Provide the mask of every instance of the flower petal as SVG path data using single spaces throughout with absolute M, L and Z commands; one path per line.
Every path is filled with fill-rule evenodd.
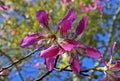
M 58 24 L 59 25 L 59 29 L 64 37 L 66 37 L 70 30 L 71 30 L 73 21 L 75 20 L 76 16 L 74 9 L 70 8 L 72 9 L 69 9 L 66 15 L 62 18 Z
M 113 70 L 120 70 L 120 60 L 116 61 L 117 62 L 113 65 L 112 69 L 113 67 Z
M 36 18 L 41 26 L 46 28 L 49 29 L 48 26 L 49 20 L 48 13 L 46 11 L 42 10 L 38 10 L 36 13 Z
M 114 50 L 116 43 L 117 42 L 114 42 L 111 47 L 110 52 L 111 57 Z
M 71 21 L 65 20 L 67 21 L 64 21 L 61 25 L 60 30 L 63 36 L 66 37 L 68 36 L 68 34 L 72 27 L 72 25 Z
M 74 57 L 70 56 L 69 61 L 70 67 L 75 73 L 79 73 L 80 71 L 80 65 L 78 59 L 78 57 L 76 55 L 75 57 L 73 56 Z
M 66 40 L 60 43 L 60 44 L 62 48 L 66 51 L 69 51 L 74 48 L 79 46 L 79 42 L 72 39 L 64 39 Z
M 97 59 L 101 57 L 101 55 L 99 51 L 98 50 L 91 47 L 89 47 L 83 44 L 80 44 L 80 48 L 85 49 L 82 51 L 86 51 L 86 56 L 92 57 L 93 58 L 97 58 Z
M 109 61 L 111 64 L 112 60 L 112 54 L 114 50 L 116 43 L 117 42 L 114 42 L 111 47 L 110 52 L 110 61 Z
M 86 51 L 87 49 L 87 56 L 94 58 L 100 58 L 100 52 L 97 50 L 93 48 L 89 47 L 87 47 Z
M 88 19 L 88 16 L 86 16 L 81 20 L 80 21 L 76 29 L 76 34 L 77 36 L 81 34 L 82 34 L 86 27 Z
M 45 60 L 45 64 L 48 71 L 51 71 L 54 67 L 54 58 L 46 58 Z
M 8 8 L 0 4 L 0 10 L 8 10 Z
M 76 19 L 76 15 L 75 10 L 71 8 L 72 9 L 69 9 L 66 15 L 60 20 L 59 25 L 65 21 L 67 20 L 72 22 Z
M 51 58 L 59 54 L 59 48 L 56 46 L 52 46 L 47 49 L 42 51 L 41 50 L 40 56 L 44 58 Z
M 110 81 L 108 77 L 109 76 L 105 76 L 102 80 L 103 81 Z
M 43 34 L 37 33 L 33 33 L 35 34 L 27 34 L 27 36 L 21 40 L 20 44 L 20 48 L 21 47 L 23 48 L 34 44 L 39 40 L 37 39 L 41 39 L 44 38 Z
M 117 76 L 114 80 L 115 81 L 120 81 L 120 77 Z
M 99 4 L 97 4 L 97 8 L 100 14 L 103 14 L 103 5 Z

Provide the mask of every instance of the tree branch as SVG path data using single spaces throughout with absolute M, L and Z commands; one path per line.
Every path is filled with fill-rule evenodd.
M 1 69 L 3 70 L 0 70 L 1 73 L 2 71 L 11 67 L 25 59 L 29 57 L 36 52 L 40 50 L 38 49 L 36 49 L 32 51 L 28 54 L 22 58 L 18 60 L 7 66 L 3 68 Z
M 120 6 L 115 13 L 113 17 L 113 21 L 111 27 L 109 29 L 109 36 L 107 42 L 103 51 L 103 55 L 104 57 L 110 45 L 110 42 L 113 40 L 111 40 L 113 37 L 115 31 L 115 27 L 114 27 L 117 20 L 117 18 L 120 13 Z M 96 63 L 94 67 L 98 67 L 100 64 L 102 60 L 103 59 L 99 59 L 97 63 Z M 93 70 L 91 73 L 91 75 L 89 79 L 87 80 L 90 81 L 91 81 L 93 77 L 91 76 L 93 76 L 95 71 Z
M 10 56 L 0 49 L 0 52 L 11 61 L 12 65 L 14 62 Z M 16 71 L 17 71 L 22 81 L 24 81 L 24 77 L 23 79 L 21 72 L 20 74 L 19 66 L 18 68 L 17 64 L 15 64 Z

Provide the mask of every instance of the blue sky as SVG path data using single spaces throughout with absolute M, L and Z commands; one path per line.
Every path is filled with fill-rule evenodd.
M 44 61 L 43 59 L 39 57 L 38 52 L 36 53 L 30 57 L 34 57 L 30 59 L 33 61 L 29 62 L 24 62 L 26 63 L 19 68 L 23 70 L 21 72 L 23 76 L 23 77 L 27 78 L 32 77 L 36 79 L 38 77 L 37 73 L 38 75 L 38 72 L 42 73 L 42 71 L 38 69 L 41 69 L 39 68 L 35 68 L 33 67 L 35 63 L 40 62 L 44 62 Z M 52 74 L 52 75 L 56 74 L 54 75 L 58 75 L 62 77 L 58 78 L 60 77 L 56 77 L 52 76 L 52 79 L 51 76 L 49 76 L 43 80 L 47 81 L 46 80 L 48 77 L 49 79 L 49 81 L 62 81 L 64 80 L 64 76 L 65 77 L 71 76 L 69 72 L 58 72 L 54 71 Z M 116 10 L 116 8 L 117 8 L 115 4 L 117 3 L 120 4 L 120 3 L 117 2 L 120 0 L 112 0 L 112 2 L 107 3 L 108 6 L 112 6 L 112 9 L 108 9 L 108 10 L 104 8 L 104 12 L 110 14 L 114 14 Z M 91 58 L 86 58 L 81 62 L 83 62 L 82 66 L 85 67 L 89 68 L 93 67 L 95 63 L 93 61 Z M 21 80 L 16 71 L 14 70 L 16 69 L 13 69 L 9 76 L 10 81 L 21 81 Z M 100 34 L 97 35 L 99 36 L 101 40 L 105 40 L 105 44 L 106 42 L 105 38 L 106 40 L 108 37 L 108 32 L 106 32 L 104 36 Z M 15 14 L 14 12 L 15 17 L 17 18 L 19 22 L 21 21 L 23 17 L 19 15 L 20 14 L 16 12 Z M 109 19 L 108 23 L 107 23 L 110 27 L 111 25 L 112 19 Z M 0 16 L 0 23 L 2 23 L 2 21 L 4 18 Z M 12 15 L 14 13 L 10 12 L 6 12 L 10 14 L 8 15 Z M 4 59 L 4 57 L 0 57 L 0 60 Z M 102 53 L 103 49 L 103 48 L 98 50 L 100 50 Z M 98 74 L 102 74 L 99 72 L 95 73 Z M 98 46 L 102 44 L 98 43 Z M 99 80 L 95 80 L 95 79 L 92 81 L 97 81 Z M 1 11 L 0 14 L 2 13 Z M 99 79 L 101 78 L 100 76 Z M 119 31 L 118 32 L 119 34 Z M 23 66 L 25 67 L 22 67 Z M 26 67 L 28 68 L 25 68 Z

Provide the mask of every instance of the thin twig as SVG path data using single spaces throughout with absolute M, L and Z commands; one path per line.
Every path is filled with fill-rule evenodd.
M 67 69 L 70 65 L 65 66 L 67 67 L 61 68 L 55 68 L 53 69 L 60 72 L 63 71 L 71 71 L 72 73 L 72 70 L 68 69 Z
M 46 73 L 40 76 L 39 79 L 33 81 L 40 81 L 45 77 L 51 73 L 54 69 L 50 71 L 49 71 Z
M 5 51 L 0 50 L 1 53 L 11 61 L 11 63 L 15 63 L 14 62 L 10 56 L 4 52 Z M 23 79 L 21 72 L 20 74 L 19 66 L 18 68 L 17 64 L 15 64 L 16 71 L 17 71 L 22 81 L 24 81 L 24 77 Z
M 29 57 L 36 52 L 40 50 L 38 49 L 36 49 L 32 51 L 28 54 L 22 58 L 18 60 L 7 66 L 3 68 L 1 69 L 3 70 L 0 70 L 1 73 L 2 71 L 11 67 L 25 59 Z

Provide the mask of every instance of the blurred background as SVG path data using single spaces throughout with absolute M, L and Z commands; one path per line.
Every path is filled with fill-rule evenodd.
M 0 0 L 0 5 L 3 5 L 9 9 L 5 10 L 0 10 L 0 68 L 3 68 L 8 66 L 11 64 L 27 55 L 31 51 L 35 49 L 35 46 L 31 46 L 26 48 L 20 48 L 20 44 L 21 38 L 23 38 L 29 33 L 40 32 L 44 32 L 44 30 L 40 27 L 38 22 L 36 19 L 36 11 L 40 10 L 41 9 L 47 11 L 49 15 L 50 21 L 50 25 L 54 28 L 61 18 L 63 18 L 69 8 L 74 8 L 77 14 L 77 18 L 73 25 L 73 30 L 76 26 L 80 19 L 87 15 L 89 18 L 86 30 L 82 36 L 79 40 L 80 42 L 93 47 L 97 48 L 104 56 L 107 60 L 108 61 L 109 60 L 110 48 L 111 44 L 116 41 L 117 43 L 116 47 L 115 48 L 113 56 L 114 60 L 120 60 L 120 8 L 120 0 L 100 0 L 95 4 L 95 0 L 72 0 L 68 3 L 67 4 L 67 0 Z M 37 51 L 35 53 L 28 57 L 15 64 L 7 69 L 6 70 L 6 74 L 4 75 L 0 75 L 0 81 L 33 81 L 37 79 L 41 75 L 47 72 L 47 71 L 44 64 L 44 59 L 39 56 Z M 94 72 L 94 71 L 86 73 L 86 74 L 90 74 L 95 75 L 95 76 L 91 78 L 87 77 L 89 76 L 77 75 L 71 72 L 64 72 L 66 71 L 61 72 L 53 71 L 52 73 L 43 79 L 43 81 L 95 81 L 100 81 L 100 80 L 104 75 L 104 73 L 100 72 Z M 97 60 L 90 58 L 86 57 L 81 60 L 80 59 L 81 69 L 85 69 L 93 67 L 96 64 Z M 64 63 L 58 66 L 63 67 L 65 66 L 67 61 L 66 62 L 67 57 L 63 58 L 60 59 L 65 62 Z M 104 65 L 100 61 L 100 66 Z M 120 75 L 119 73 L 118 71 L 118 75 Z

